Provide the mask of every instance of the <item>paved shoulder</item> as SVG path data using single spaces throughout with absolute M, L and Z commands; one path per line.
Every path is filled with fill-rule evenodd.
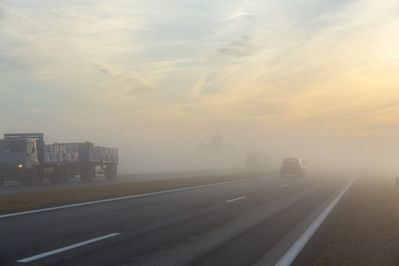
M 393 177 L 389 178 L 379 177 L 359 177 L 354 184 L 326 221 L 320 228 L 296 260 L 294 265 L 399 265 L 399 256 L 397 252 L 399 249 L 399 214 L 398 210 L 399 198 L 399 188 L 395 188 L 395 181 Z

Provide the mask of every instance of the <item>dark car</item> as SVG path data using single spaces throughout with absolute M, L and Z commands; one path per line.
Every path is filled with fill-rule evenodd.
M 302 159 L 296 158 L 287 158 L 283 160 L 280 171 L 280 176 L 282 177 L 291 176 L 295 176 L 304 177 L 305 175 L 305 165 L 303 161 L 300 160 Z

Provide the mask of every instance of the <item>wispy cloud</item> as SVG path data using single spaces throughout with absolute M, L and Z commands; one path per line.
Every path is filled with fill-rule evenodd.
M 48 1 L 4 1 L 0 5 L 0 81 L 2 93 L 1 101 L 3 114 L 12 114 L 13 107 L 4 103 L 32 99 L 37 105 L 48 106 L 57 103 L 64 114 L 84 112 L 93 119 L 105 120 L 116 127 L 133 118 L 157 126 L 166 114 L 176 124 L 187 118 L 211 118 L 204 127 L 220 126 L 251 121 L 253 127 L 315 127 L 327 117 L 329 121 L 325 128 L 342 131 L 359 128 L 370 128 L 378 123 L 388 126 L 396 120 L 397 108 L 386 105 L 399 96 L 394 85 L 398 75 L 399 19 L 397 15 L 399 4 L 393 0 L 315 1 L 311 0 L 251 1 L 172 1 L 89 1 L 69 1 L 61 4 Z M 57 116 L 50 114 L 48 120 L 57 123 Z M 40 101 L 32 95 L 40 95 Z M 74 125 L 83 130 L 83 125 Z

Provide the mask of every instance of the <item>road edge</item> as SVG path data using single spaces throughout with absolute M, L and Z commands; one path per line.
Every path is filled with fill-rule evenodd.
M 243 179 L 230 181 L 215 183 L 206 184 L 193 186 L 183 187 L 172 189 L 158 191 L 140 194 L 131 195 L 119 197 L 103 199 L 99 200 L 89 201 L 78 203 L 63 205 L 52 207 L 31 210 L 19 212 L 11 213 L 0 215 L 0 219 L 8 218 L 18 216 L 33 214 L 58 210 L 64 209 L 84 206 L 105 203 L 110 202 L 130 199 L 156 195 L 176 192 L 188 190 L 192 190 L 211 187 L 229 184 L 247 182 L 251 181 L 255 179 L 260 178 L 260 176 L 255 176 L 257 177 L 252 177 Z
M 328 216 L 345 194 L 352 185 L 357 178 L 357 177 L 352 179 L 332 201 L 310 225 L 305 231 L 294 243 L 288 250 L 285 254 L 276 264 L 276 266 L 287 266 L 291 265 L 309 241 L 314 234 L 322 224 Z

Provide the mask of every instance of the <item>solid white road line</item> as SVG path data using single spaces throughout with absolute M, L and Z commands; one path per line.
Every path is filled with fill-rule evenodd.
M 239 180 L 223 182 L 194 186 L 185 187 L 181 188 L 166 190 L 155 192 L 119 197 L 100 200 L 71 204 L 54 207 L 39 209 L 8 214 L 0 215 L 0 219 L 5 218 L 32 214 L 57 210 L 63 209 L 83 206 L 104 203 L 109 202 L 143 197 L 156 195 L 176 192 L 188 190 L 193 190 L 197 189 L 223 185 L 236 183 L 249 182 L 260 177 L 253 177 Z
M 119 235 L 119 233 L 113 233 L 111 234 L 110 234 L 95 238 L 85 241 L 75 244 L 61 248 L 51 251 L 43 253 L 26 258 L 18 260 L 16 261 L 19 263 L 27 263 L 44 258 L 50 256 L 67 251 L 73 249 L 90 244 L 113 237 Z
M 237 198 L 231 199 L 226 201 L 226 203 L 230 203 L 233 202 L 247 198 L 246 196 L 242 196 Z
M 277 262 L 276 266 L 288 266 L 293 263 L 295 259 L 305 246 L 313 235 L 324 221 L 329 214 L 334 208 L 349 188 L 352 185 L 356 178 L 353 178 L 344 188 L 338 195 L 323 211 L 313 222 L 307 229 L 299 238 L 281 259 Z
M 281 187 L 280 188 L 286 187 L 290 186 L 287 184 L 283 184 L 279 186 Z

